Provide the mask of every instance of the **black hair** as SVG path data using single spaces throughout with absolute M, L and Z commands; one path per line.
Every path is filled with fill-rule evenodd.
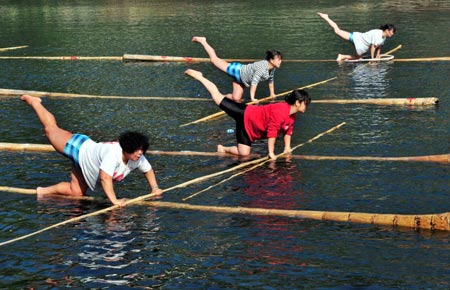
M 311 101 L 311 98 L 308 93 L 304 90 L 293 90 L 293 91 L 285 96 L 285 101 L 290 105 L 294 105 L 296 101 L 303 102 L 305 102 L 306 105 L 309 105 Z
M 384 31 L 387 30 L 393 30 L 393 32 L 396 32 L 396 27 L 392 24 L 386 24 L 381 26 L 378 28 Z
M 147 136 L 139 132 L 131 131 L 128 131 L 121 133 L 119 137 L 119 143 L 123 151 L 130 154 L 140 149 L 145 153 L 147 150 L 149 146 L 149 140 Z
M 278 56 L 282 59 L 283 57 L 281 52 L 277 50 L 271 49 L 273 50 L 270 50 L 266 51 L 266 56 L 265 60 L 269 61 L 269 60 L 273 59 L 277 56 Z

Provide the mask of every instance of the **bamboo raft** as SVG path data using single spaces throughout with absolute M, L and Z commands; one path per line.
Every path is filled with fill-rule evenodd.
M 289 158 L 307 160 L 315 160 L 319 161 L 332 160 L 361 161 L 375 161 L 398 162 L 432 162 L 445 164 L 450 163 L 450 154 L 440 154 L 436 155 L 415 156 L 397 157 L 388 157 L 366 156 L 328 156 L 306 155 L 288 155 Z M 0 142 L 0 151 L 4 151 L 35 152 L 54 152 L 55 150 L 52 145 L 44 144 L 14 143 Z M 184 151 L 171 151 L 149 150 L 145 154 L 153 155 L 198 156 L 232 157 L 237 159 L 237 156 L 232 154 L 216 152 Z M 249 158 L 257 158 L 262 157 L 258 154 L 252 154 Z

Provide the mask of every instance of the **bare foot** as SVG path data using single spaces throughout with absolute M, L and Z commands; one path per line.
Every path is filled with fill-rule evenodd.
M 318 12 L 317 15 L 324 19 L 325 20 L 329 20 L 329 18 L 328 14 Z
M 40 104 L 41 100 L 41 99 L 37 97 L 35 97 L 28 95 L 22 95 L 21 98 L 21 100 L 25 102 L 31 106 L 33 102 L 34 102 L 38 101 Z
M 222 153 L 226 153 L 224 146 L 219 144 L 218 146 L 217 144 L 217 152 Z
M 336 57 L 336 61 L 340 62 L 344 60 L 343 57 L 343 55 L 342 54 L 338 54 L 337 59 Z
M 198 71 L 191 69 L 187 69 L 185 72 L 186 75 L 190 76 L 195 79 L 198 79 L 204 76 L 203 75 L 200 71 Z
M 192 42 L 195 42 L 202 43 L 202 44 L 206 42 L 206 37 L 203 37 L 195 36 L 192 38 Z

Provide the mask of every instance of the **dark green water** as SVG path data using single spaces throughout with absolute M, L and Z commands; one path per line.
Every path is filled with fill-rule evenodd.
M 0 289 L 146 289 L 150 288 L 179 289 L 449 289 L 450 274 L 449 233 L 283 218 L 222 214 L 133 206 L 64 226 L 0 248 Z M 28 45 L 25 49 L 0 52 L 0 56 L 120 56 L 125 53 L 206 57 L 204 50 L 190 41 L 193 35 L 205 35 L 221 56 L 233 58 L 263 58 L 266 48 L 280 49 L 287 59 L 334 59 L 338 52 L 352 52 L 352 47 L 336 37 L 325 23 L 314 14 L 318 11 L 327 12 L 344 29 L 362 32 L 391 21 L 398 26 L 397 34 L 386 42 L 385 51 L 403 44 L 395 58 L 450 56 L 450 2 L 442 1 L 136 1 L 0 1 L 0 47 Z M 275 75 L 276 92 L 281 92 L 336 76 L 337 80 L 308 90 L 314 99 L 334 99 L 439 97 L 439 107 L 401 107 L 362 105 L 311 105 L 305 115 L 298 116 L 292 143 L 296 145 L 344 121 L 348 125 L 300 149 L 295 153 L 313 155 L 389 156 L 409 156 L 450 153 L 450 87 L 448 83 L 450 62 L 398 62 L 373 66 L 339 65 L 334 62 L 318 63 L 284 63 Z M 431 163 L 409 163 L 362 161 L 324 161 L 278 160 L 275 165 L 262 167 L 233 179 L 192 199 L 191 203 L 208 205 L 411 214 L 449 212 L 450 166 Z M 182 73 L 188 68 L 199 69 L 226 93 L 232 88 L 230 79 L 209 64 L 131 63 L 103 61 L 0 60 L 0 88 L 107 95 L 180 97 L 207 97 L 205 89 Z M 225 131 L 233 126 L 233 120 L 224 118 L 179 129 L 180 125 L 218 111 L 212 102 L 43 98 L 43 102 L 54 113 L 61 127 L 86 134 L 97 140 L 112 140 L 125 129 L 137 129 L 148 133 L 152 140 L 151 149 L 213 151 L 218 143 L 233 144 L 235 138 Z M 74 217 L 104 208 L 110 204 L 36 199 L 32 196 L 1 192 L 0 223 L 0 241 L 8 240 Z M 50 184 L 69 178 L 70 162 L 56 154 L 0 152 L 0 185 L 27 188 Z M 229 168 L 240 162 L 229 158 L 160 155 L 149 156 L 161 186 L 167 188 L 194 178 Z M 16 98 L 0 98 L 0 142 L 47 143 L 40 125 L 31 110 Z M 137 172 L 115 186 L 120 197 L 135 197 L 148 193 L 148 187 Z M 179 202 L 183 198 L 219 181 L 220 177 L 167 193 L 162 200 Z M 266 144 L 260 141 L 252 150 L 265 155 Z M 265 85 L 261 83 L 257 98 L 268 94 Z M 277 153 L 282 150 L 282 142 L 278 142 Z M 102 192 L 90 194 L 102 199 Z

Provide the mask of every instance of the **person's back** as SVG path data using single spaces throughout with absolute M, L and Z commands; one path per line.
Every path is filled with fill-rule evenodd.
M 292 134 L 292 127 L 295 121 L 296 114 L 290 115 L 290 105 L 284 101 L 279 103 L 275 103 L 257 106 L 253 105 L 247 106 L 244 115 L 244 120 L 245 128 L 252 142 L 255 140 L 277 137 L 280 130 L 284 130 L 284 133 Z

